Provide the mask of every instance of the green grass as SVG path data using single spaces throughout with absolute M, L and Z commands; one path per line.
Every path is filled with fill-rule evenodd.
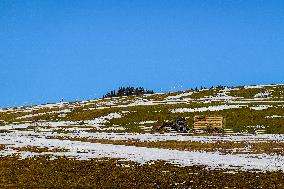
M 250 98 L 254 98 L 254 97 L 256 94 L 265 92 L 268 89 L 264 88 L 251 88 L 245 89 L 244 87 L 240 87 L 239 90 L 236 90 L 230 91 L 230 95 L 236 97 Z
M 35 110 L 31 112 L 18 112 L 10 113 L 0 112 L 0 119 L 10 123 L 14 121 L 31 121 L 36 120 L 59 121 L 79 121 L 90 120 L 116 112 L 121 113 L 124 111 L 129 111 L 129 113 L 123 114 L 122 118 L 111 119 L 105 126 L 110 127 L 116 125 L 124 127 L 126 132 L 144 132 L 136 123 L 149 120 L 156 121 L 153 125 L 161 125 L 166 120 L 173 120 L 179 117 L 187 117 L 187 125 L 191 128 L 193 124 L 193 117 L 196 115 L 219 115 L 225 117 L 226 121 L 225 127 L 231 129 L 236 132 L 253 132 L 254 129 L 246 126 L 251 126 L 262 125 L 267 126 L 266 131 L 268 133 L 284 133 L 283 118 L 266 119 L 265 116 L 280 115 L 284 115 L 282 107 L 277 107 L 277 105 L 283 106 L 284 103 L 280 102 L 274 103 L 265 102 L 259 103 L 249 103 L 246 105 L 253 106 L 263 104 L 275 106 L 271 108 L 259 111 L 247 108 L 233 109 L 211 112 L 173 113 L 169 110 L 177 108 L 195 108 L 213 106 L 229 103 L 220 102 L 204 103 L 200 102 L 192 102 L 189 104 L 162 104 L 147 106 L 117 107 L 113 107 L 105 109 L 99 109 L 87 110 L 85 109 L 99 107 L 96 103 L 103 102 L 108 102 L 113 99 L 101 99 L 93 104 L 84 104 L 79 107 L 73 108 L 71 112 L 66 113 L 66 117 L 58 117 L 59 113 L 47 113 L 49 112 L 62 110 L 65 108 L 46 108 L 39 110 Z M 272 94 L 273 100 L 278 100 L 283 98 L 284 94 L 284 86 L 271 86 L 270 87 L 246 89 L 242 87 L 238 90 L 231 91 L 230 95 L 248 98 L 253 98 L 255 94 L 269 90 L 273 90 Z M 205 96 L 215 95 L 222 89 L 220 88 L 207 90 L 195 91 L 189 98 L 199 99 Z M 170 95 L 177 95 L 182 93 L 181 91 L 169 94 L 158 94 L 146 97 L 142 97 L 147 99 L 162 100 Z M 26 118 L 18 120 L 15 118 L 29 114 L 36 114 L 38 113 L 45 113 L 47 114 L 37 116 L 30 118 Z M 127 101 L 135 99 L 139 97 L 132 96 L 117 98 L 121 101 L 123 99 Z M 147 126 L 151 127 L 151 123 Z M 77 104 L 74 102 L 70 104 Z
M 191 96 L 190 94 L 190 98 L 194 99 L 198 99 L 210 96 L 216 96 L 217 94 L 221 89 L 204 89 L 206 90 L 194 91 L 194 92 Z
M 266 131 L 268 133 L 284 133 L 284 119 L 282 118 L 277 118 L 269 119 L 265 118 L 266 116 L 277 115 L 284 115 L 283 109 L 281 108 L 276 107 L 272 108 L 269 108 L 265 110 L 252 110 L 248 107 L 242 107 L 244 108 L 237 109 L 233 109 L 225 110 L 214 112 L 207 111 L 205 112 L 183 113 L 178 113 L 176 114 L 182 117 L 190 117 L 187 120 L 188 125 L 192 125 L 193 123 L 193 117 L 196 115 L 216 115 L 223 116 L 225 119 L 225 128 L 233 129 L 233 131 L 238 132 L 243 132 L 247 131 L 249 132 L 253 131 L 251 130 L 246 126 L 251 126 L 262 125 L 267 126 Z
M 251 110 L 249 107 L 245 107 L 237 109 L 232 109 L 213 112 L 208 111 L 204 112 L 195 112 L 177 113 L 173 113 L 169 110 L 177 108 L 194 108 L 212 106 L 217 105 L 221 105 L 221 103 L 213 103 L 209 104 L 197 103 L 193 103 L 189 104 L 181 104 L 169 105 L 165 104 L 161 105 L 145 106 L 137 106 L 121 108 L 100 109 L 96 110 L 90 110 L 86 111 L 81 108 L 76 108 L 73 112 L 67 113 L 67 116 L 53 121 L 77 121 L 90 120 L 94 119 L 98 117 L 105 116 L 111 113 L 117 112 L 122 114 L 122 118 L 118 118 L 112 119 L 104 126 L 109 127 L 116 125 L 125 127 L 127 132 L 144 132 L 137 124 L 138 122 L 151 120 L 158 122 L 151 124 L 147 124 L 147 126 L 151 127 L 151 125 L 160 125 L 166 120 L 173 120 L 179 117 L 187 117 L 187 125 L 191 128 L 193 124 L 193 117 L 196 115 L 217 115 L 225 117 L 226 123 L 224 128 L 229 128 L 236 132 L 253 132 L 253 128 L 249 128 L 248 126 L 265 125 L 267 133 L 284 133 L 284 123 L 283 118 L 273 118 L 267 119 L 266 116 L 279 115 L 284 116 L 283 109 L 282 107 L 278 107 L 278 105 L 283 105 L 283 103 L 248 103 L 249 106 L 266 105 L 270 105 L 274 106 L 265 110 Z M 129 111 L 129 113 L 124 114 L 120 113 L 124 111 Z

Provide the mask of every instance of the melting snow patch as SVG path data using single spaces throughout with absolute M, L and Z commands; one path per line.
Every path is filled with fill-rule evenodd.
M 270 105 L 257 105 L 259 106 L 250 107 L 250 109 L 255 110 L 264 110 L 269 108 L 273 106 Z
M 71 121 L 59 121 L 57 122 L 38 122 L 38 125 L 44 127 L 53 127 L 66 126 L 79 125 L 79 122 Z
M 0 130 L 6 130 L 21 129 L 25 129 L 29 127 L 31 125 L 29 124 L 12 124 L 10 125 L 2 126 L 1 125 Z
M 106 116 L 100 117 L 100 118 L 109 120 L 112 119 L 117 118 L 121 118 L 122 117 L 121 114 L 117 113 L 111 113 Z
M 18 154 L 23 158 L 27 157 L 31 157 L 35 155 L 39 155 L 38 153 L 23 151 L 16 151 L 12 149 L 15 147 L 36 146 L 41 147 L 66 149 L 66 152 L 44 152 L 40 154 L 50 154 L 56 156 L 74 157 L 82 160 L 105 157 L 126 159 L 140 163 L 144 163 L 161 160 L 176 164 L 183 166 L 202 165 L 212 168 L 252 170 L 269 171 L 284 170 L 284 157 L 282 156 L 262 154 L 222 154 L 218 152 L 187 151 L 153 148 L 140 147 L 119 145 L 105 144 L 85 142 L 54 139 L 48 139 L 41 136 L 28 135 L 28 133 L 18 132 L 20 133 L 14 133 L 0 134 L 0 144 L 7 144 L 10 148 L 0 151 L 0 155 L 7 156 L 7 155 Z
M 35 114 L 30 114 L 23 116 L 15 118 L 17 119 L 22 119 L 34 117 L 48 114 L 64 113 L 72 112 L 71 111 L 70 109 L 63 109 L 65 110 L 55 111 L 46 112 Z
M 173 113 L 177 113 L 192 112 L 196 112 L 213 111 L 219 111 L 228 109 L 232 109 L 246 107 L 248 106 L 244 105 L 220 105 L 218 106 L 213 106 L 197 108 L 182 108 L 172 109 L 171 112 Z
M 226 102 L 234 100 L 240 98 L 238 97 L 233 97 L 228 95 L 224 92 L 225 93 L 217 93 L 217 95 L 215 96 L 206 96 L 202 98 L 198 99 L 201 100 L 204 102 L 205 101 L 209 101 L 206 103 L 210 103 L 214 101 L 226 101 Z
M 264 125 L 256 125 L 254 126 L 247 126 L 245 127 L 258 129 L 264 129 L 268 127 Z
M 124 129 L 126 128 L 122 127 L 116 126 L 118 127 L 114 127 L 100 128 L 103 130 L 126 130 Z
M 265 118 L 284 118 L 284 116 L 278 115 L 274 115 L 270 116 L 266 116 Z
M 150 124 L 158 122 L 156 121 L 158 120 L 154 121 L 148 120 L 150 121 L 142 121 L 137 123 L 140 124 Z
M 142 134 L 140 133 L 109 133 L 103 132 L 91 133 L 85 132 L 81 132 L 78 134 L 71 134 L 73 135 L 65 134 L 60 134 L 60 136 L 67 137 L 79 137 L 97 139 L 120 140 L 138 140 L 142 142 L 149 141 L 147 142 L 164 141 L 192 141 L 208 143 L 214 143 L 220 141 L 240 142 L 243 141 L 253 142 L 270 141 L 279 141 L 284 142 L 284 135 L 278 134 L 264 134 L 258 135 L 246 134 L 248 135 L 243 134 L 235 135 L 213 136 L 188 136 L 180 134 L 174 133 L 155 134 L 147 133 Z
M 266 86 L 262 85 L 257 85 L 255 86 L 244 86 L 245 89 L 249 89 L 262 88 Z
M 254 96 L 256 98 L 264 98 L 268 96 L 273 92 L 271 91 L 266 91 L 263 93 L 259 93 Z
M 121 114 L 117 113 L 112 113 L 108 114 L 108 115 L 97 118 L 96 118 L 93 120 L 87 120 L 83 122 L 86 123 L 88 125 L 92 125 L 97 126 L 101 124 L 105 123 L 112 119 L 117 118 L 121 118 L 122 116 Z
M 193 94 L 193 92 L 186 92 L 188 93 L 184 93 L 173 96 L 169 96 L 165 99 L 179 99 L 180 98 L 189 96 Z

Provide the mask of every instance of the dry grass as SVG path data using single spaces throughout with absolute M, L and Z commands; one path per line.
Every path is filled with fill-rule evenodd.
M 6 147 L 6 145 L 2 144 L 0 144 L 0 150 L 4 150 Z
M 56 148 L 50 149 L 46 147 L 30 146 L 25 146 L 27 147 L 22 147 L 14 148 L 12 149 L 19 151 L 27 151 L 39 153 L 48 152 L 65 152 L 69 150 L 61 148 Z
M 35 159 L 28 159 L 20 160 L 15 157 L 0 158 L 0 187 L 3 188 L 226 188 L 283 188 L 284 172 L 251 172 L 239 171 L 232 173 L 228 173 L 228 170 L 210 170 L 200 166 L 180 167 L 162 162 L 153 162 L 150 164 L 145 164 L 141 165 L 133 162 L 128 162 L 115 159 L 110 159 L 78 160 L 62 158 L 51 160 L 45 157 L 39 157 Z

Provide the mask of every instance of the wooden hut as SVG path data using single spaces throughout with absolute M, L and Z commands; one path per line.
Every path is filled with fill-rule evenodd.
M 194 120 L 193 129 L 197 130 L 200 129 L 223 129 L 224 123 L 224 118 L 220 116 L 194 116 Z

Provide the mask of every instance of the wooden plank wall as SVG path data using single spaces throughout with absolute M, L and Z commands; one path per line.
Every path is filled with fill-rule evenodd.
M 222 128 L 223 126 L 223 122 L 224 118 L 219 116 L 195 116 L 194 119 L 194 123 L 193 128 L 196 129 L 206 129 L 208 127 L 218 128 Z

